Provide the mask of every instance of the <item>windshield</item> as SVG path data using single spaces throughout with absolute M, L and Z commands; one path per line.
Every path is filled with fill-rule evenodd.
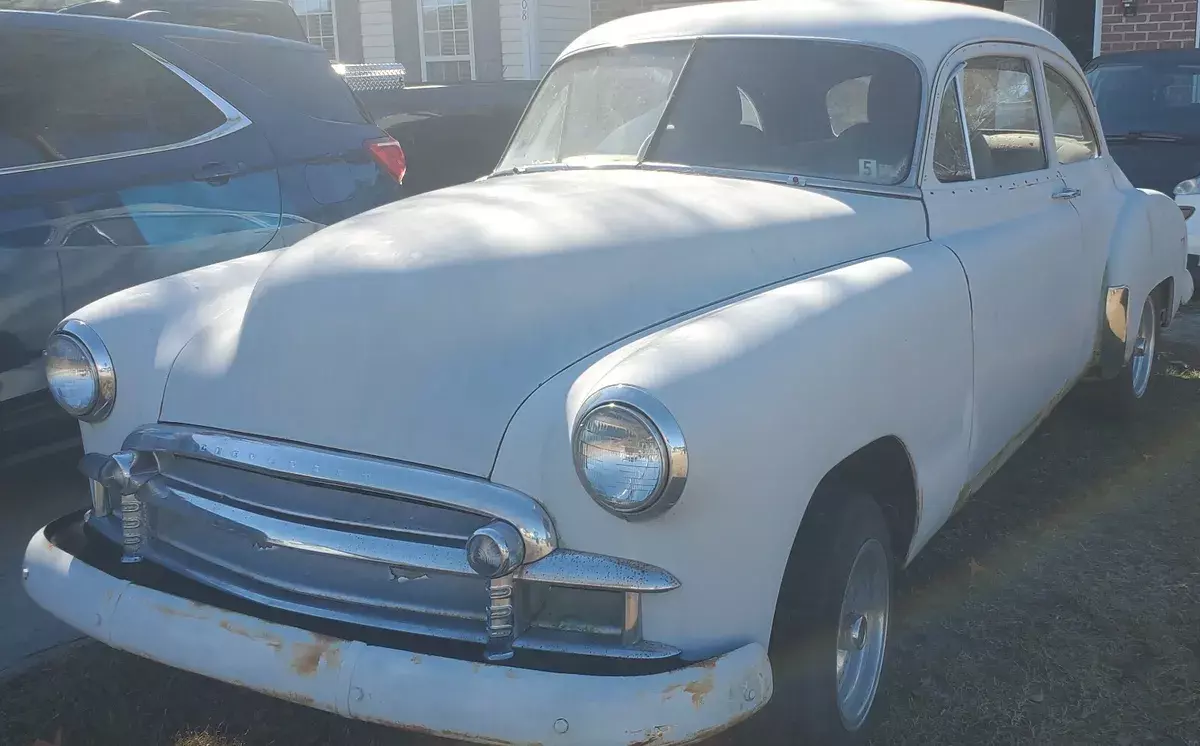
M 1145 63 L 1138 62 L 1098 66 L 1087 72 L 1087 79 L 1093 91 L 1105 133 L 1110 137 L 1126 136 L 1130 133 L 1168 135 L 1187 137 L 1200 136 L 1200 64 L 1180 64 L 1169 62 Z
M 687 166 L 762 171 L 894 185 L 908 178 L 921 106 L 922 83 L 917 67 L 903 55 L 877 48 L 829 41 L 782 39 L 710 39 L 693 42 L 656 42 L 580 53 L 565 60 L 551 71 L 532 102 L 497 170 L 501 171 L 546 165 L 583 166 L 644 161 Z

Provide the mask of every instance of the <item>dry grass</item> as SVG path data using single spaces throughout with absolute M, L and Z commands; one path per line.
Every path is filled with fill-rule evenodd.
M 933 746 L 937 744 L 1200 744 L 1200 418 L 1200 349 L 1178 348 L 1166 351 L 1167 371 L 1156 380 L 1149 415 L 1123 427 L 1095 418 L 1087 395 L 1073 396 L 974 500 L 937 536 L 903 579 L 893 636 L 889 715 L 874 740 L 878 744 Z M 94 645 L 0 685 L 0 744 L 27 746 L 40 738 L 52 743 L 61 728 L 61 746 L 104 744 L 239 746 L 322 744 L 430 746 L 447 742 L 353 722 L 200 678 Z

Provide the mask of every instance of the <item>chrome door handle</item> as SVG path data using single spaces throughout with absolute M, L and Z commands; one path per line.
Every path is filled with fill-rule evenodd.
M 1079 189 L 1071 188 L 1064 188 L 1052 194 L 1052 198 L 1056 200 L 1072 200 L 1080 196 L 1083 192 Z

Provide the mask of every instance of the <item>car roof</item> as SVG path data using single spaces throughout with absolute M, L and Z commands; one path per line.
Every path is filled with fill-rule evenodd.
M 142 39 L 158 39 L 170 37 L 191 37 L 230 41 L 245 41 L 252 38 L 256 43 L 266 45 L 282 45 L 289 48 L 310 51 L 321 49 L 308 43 L 270 35 L 256 34 L 197 26 L 132 20 L 99 16 L 51 12 L 7 10 L 0 9 L 0 26 L 44 30 L 87 32 L 132 42 Z
M 679 38 L 749 36 L 812 38 L 852 41 L 902 50 L 919 61 L 929 73 L 935 71 L 948 53 L 967 42 L 997 41 L 1031 45 L 1050 49 L 1066 59 L 1073 59 L 1064 44 L 1046 30 L 1011 14 L 942 0 L 746 0 L 688 6 L 634 15 L 611 21 L 584 33 L 563 51 L 563 57 L 588 48 L 623 45 L 646 41 Z

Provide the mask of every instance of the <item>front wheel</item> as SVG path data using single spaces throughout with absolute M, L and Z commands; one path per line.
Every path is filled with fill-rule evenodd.
M 1117 377 L 1103 383 L 1105 397 L 1111 413 L 1120 416 L 1128 416 L 1135 413 L 1148 393 L 1152 382 L 1159 328 L 1158 312 L 1152 295 L 1145 299 L 1139 319 L 1131 357 Z
M 854 492 L 828 495 L 816 500 L 799 531 L 778 601 L 769 652 L 775 677 L 774 694 L 763 712 L 746 726 L 746 737 L 738 743 L 784 745 L 801 744 L 859 745 L 864 743 L 879 712 L 890 614 L 894 560 L 887 523 L 876 500 Z

